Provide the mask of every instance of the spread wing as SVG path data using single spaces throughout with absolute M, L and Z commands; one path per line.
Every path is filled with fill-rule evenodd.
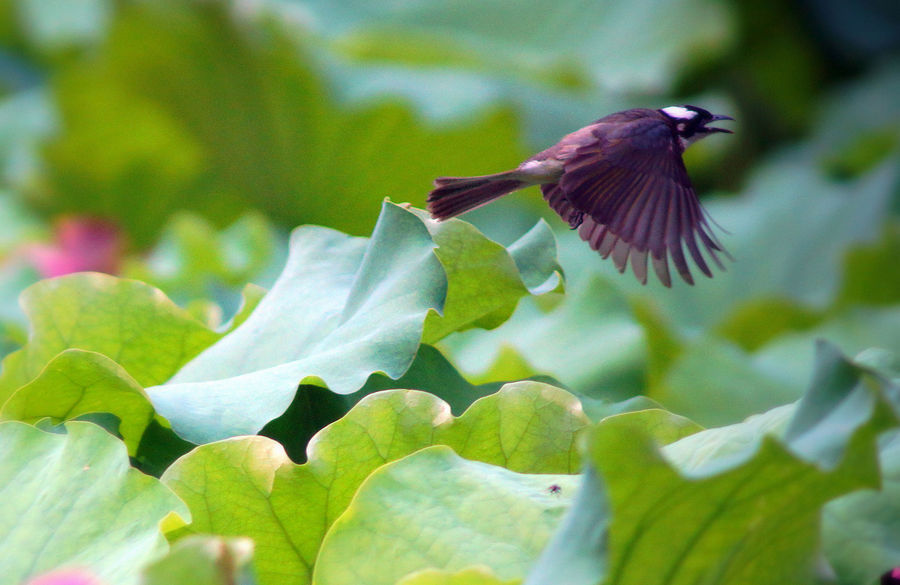
M 624 272 L 629 260 L 636 275 L 642 283 L 646 283 L 648 255 L 661 282 L 667 286 L 671 285 L 668 260 L 669 256 L 681 277 L 691 285 L 693 281 L 683 246 L 703 273 L 711 277 L 712 273 L 701 252 L 701 245 L 720 268 L 725 269 L 716 252 L 727 253 L 715 238 L 693 189 L 682 159 L 682 150 L 668 125 L 663 120 L 643 118 L 626 124 L 611 125 L 594 132 L 594 141 L 579 146 L 565 162 L 563 175 L 557 183 L 542 186 L 545 199 L 573 227 L 578 227 L 579 235 L 605 258 L 611 256 L 618 269 Z

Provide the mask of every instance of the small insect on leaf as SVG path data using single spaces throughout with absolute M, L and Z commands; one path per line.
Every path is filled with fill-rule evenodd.
M 547 490 L 549 494 L 557 495 L 561 494 L 562 490 L 561 486 L 557 484 L 553 484 L 549 486 Z

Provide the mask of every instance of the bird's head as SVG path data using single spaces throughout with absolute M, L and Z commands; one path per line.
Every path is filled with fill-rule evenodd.
M 732 133 L 731 130 L 707 125 L 713 122 L 723 120 L 734 120 L 730 116 L 720 115 L 715 115 L 700 107 L 689 105 L 682 106 L 671 106 L 658 110 L 672 121 L 682 143 L 682 147 L 686 147 L 696 141 L 711 134 L 720 132 L 725 133 Z

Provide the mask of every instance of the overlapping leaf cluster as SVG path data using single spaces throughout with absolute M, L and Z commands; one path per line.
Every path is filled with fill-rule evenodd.
M 129 468 L 126 453 L 144 470 L 165 470 L 173 485 L 190 485 L 207 476 L 192 471 L 192 457 L 167 465 L 195 443 L 256 433 L 290 409 L 291 414 L 268 433 L 291 438 L 318 429 L 315 383 L 334 395 L 337 418 L 362 397 L 387 384 L 426 387 L 432 394 L 403 390 L 352 412 L 408 412 L 393 427 L 377 430 L 384 421 L 356 422 L 348 413 L 330 432 L 350 426 L 350 437 L 339 431 L 331 441 L 326 431 L 315 439 L 325 459 L 310 448 L 306 474 L 288 483 L 317 497 L 319 513 L 290 492 L 290 507 L 302 509 L 318 532 L 305 536 L 305 570 L 281 567 L 291 582 L 304 582 L 324 533 L 363 479 L 382 463 L 435 443 L 435 425 L 444 422 L 443 442 L 492 462 L 518 468 L 573 473 L 578 469 L 572 434 L 586 423 L 574 398 L 553 387 L 531 397 L 532 406 L 508 440 L 528 446 L 520 456 L 504 452 L 491 430 L 491 405 L 470 408 L 464 422 L 454 425 L 443 395 L 461 411 L 487 390 L 439 375 L 443 357 L 427 344 L 453 331 L 493 324 L 509 315 L 521 296 L 561 290 L 561 275 L 553 257 L 554 238 L 543 221 L 507 250 L 460 221 L 439 225 L 408 209 L 386 202 L 372 238 L 358 238 L 320 227 L 301 227 L 293 234 L 288 262 L 272 289 L 252 307 L 253 296 L 225 332 L 214 331 L 177 306 L 160 291 L 141 282 L 97 274 L 78 274 L 40 282 L 27 290 L 22 302 L 32 326 L 29 342 L 3 362 L 3 420 L 7 439 L 5 489 L 16 496 L 3 537 L 6 545 L 22 554 L 3 579 L 10 584 L 58 565 L 85 565 L 110 582 L 132 582 L 162 545 L 158 524 L 166 512 L 177 512 L 193 532 L 216 532 L 222 518 L 201 519 L 156 481 Z M 250 456 L 263 474 L 296 468 L 276 441 L 261 436 L 215 443 L 214 451 L 191 449 L 200 459 L 226 445 L 225 458 Z M 351 432 L 355 424 L 375 426 L 370 433 L 387 432 L 397 453 L 364 453 L 357 442 L 369 433 Z M 131 513 L 145 522 L 142 531 L 107 548 L 102 536 L 116 537 L 100 511 L 129 527 Z M 339 467 L 351 475 L 321 467 L 341 442 L 353 457 L 342 457 Z M 256 568 L 264 581 L 275 579 L 268 563 L 280 566 L 284 560 L 262 553 Z M 243 535 L 270 533 L 255 512 Z M 51 435 L 52 424 L 87 419 L 121 437 L 121 442 L 88 422 L 73 422 Z M 31 514 L 14 520 L 22 497 L 35 500 Z M 551 445 L 542 444 L 546 426 L 559 429 L 560 438 Z M 53 525 L 58 512 L 72 528 Z M 88 499 L 85 485 L 93 485 L 98 495 Z M 21 422 L 38 424 L 48 430 L 23 426 Z M 214 482 L 209 489 L 233 489 Z M 507 402 L 502 391 L 492 402 Z M 259 537 L 256 547 L 273 544 Z M 490 277 L 494 286 L 476 285 Z M 406 446 L 399 438 L 412 431 Z
M 705 0 L 582 2 L 537 3 L 322 1 L 263 3 L 189 2 L 51 3 L 11 0 L 0 5 L 19 28 L 0 27 L 0 41 L 27 57 L 0 69 L 6 95 L 0 103 L 0 174 L 11 196 L 0 200 L 0 319 L 5 357 L 0 374 L 0 583 L 350 585 L 871 583 L 900 562 L 898 416 L 900 412 L 900 296 L 897 203 L 900 173 L 900 68 L 891 59 L 831 93 L 819 108 L 802 107 L 816 85 L 816 59 L 789 29 L 790 13 L 762 19 L 776 2 L 731 6 Z M 421 202 L 435 175 L 491 172 L 517 163 L 525 152 L 520 133 L 538 149 L 608 110 L 698 100 L 715 111 L 737 111 L 723 92 L 673 99 L 718 58 L 732 58 L 747 117 L 765 109 L 767 126 L 740 119 L 736 137 L 716 137 L 691 148 L 687 163 L 701 191 L 714 182 L 737 191 L 707 202 L 737 263 L 713 280 L 667 290 L 620 277 L 561 224 L 538 221 L 526 194 L 475 212 L 464 221 L 434 222 L 420 209 L 383 200 Z M 101 215 L 115 220 L 134 246 L 118 277 L 85 272 L 34 283 L 21 295 L 22 315 L 10 307 L 21 290 L 36 279 L 27 242 L 47 233 L 34 211 Z M 765 23 L 765 41 L 742 38 L 755 19 Z M 736 139 L 749 154 L 727 152 Z
M 208 534 L 252 541 L 254 576 L 260 583 L 555 582 L 562 573 L 569 583 L 687 582 L 717 574 L 720 582 L 810 579 L 823 536 L 836 570 L 870 577 L 894 554 L 880 542 L 854 535 L 878 560 L 850 560 L 840 545 L 844 526 L 819 532 L 823 505 L 846 493 L 879 484 L 879 453 L 891 470 L 893 449 L 877 437 L 897 424 L 897 391 L 888 372 L 849 362 L 830 345 L 821 345 L 813 382 L 803 400 L 733 426 L 703 431 L 685 418 L 640 404 L 602 407 L 542 382 L 518 382 L 477 400 L 479 389 L 425 388 L 372 392 L 366 380 L 407 376 L 420 359 L 439 359 L 421 342 L 441 337 L 428 331 L 460 330 L 514 305 L 522 295 L 557 290 L 560 275 L 553 262 L 538 261 L 554 243 L 543 223 L 506 250 L 458 220 L 441 226 L 387 202 L 371 239 L 361 239 L 320 228 L 298 228 L 285 270 L 267 296 L 223 333 L 211 331 L 147 284 L 94 274 L 73 275 L 33 285 L 24 301 L 34 328 L 28 344 L 4 362 L 3 461 L 8 518 L 2 538 L 7 549 L 20 551 L 3 582 L 11 583 L 60 566 L 84 566 L 106 583 L 130 583 L 200 570 L 234 572 L 251 558 L 245 541 L 209 540 Z M 313 422 L 323 392 L 355 405 L 308 441 L 303 464 L 292 461 L 275 437 L 301 432 Z M 462 290 L 505 265 L 518 287 L 479 287 L 478 302 L 467 302 Z M 863 513 L 887 496 L 873 493 L 834 501 L 834 515 Z M 293 411 L 276 432 L 255 433 L 286 410 Z M 144 469 L 165 469 L 158 481 L 131 468 L 127 456 Z M 177 545 L 163 560 L 150 562 L 165 550 L 163 535 Z M 441 396 L 445 391 L 461 411 L 456 417 Z M 887 530 L 890 520 L 869 518 Z

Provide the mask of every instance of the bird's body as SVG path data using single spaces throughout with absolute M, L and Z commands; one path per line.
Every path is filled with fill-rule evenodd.
M 476 177 L 439 177 L 428 199 L 428 208 L 435 220 L 447 219 L 483 205 L 511 192 L 533 185 L 540 185 L 546 202 L 585 240 L 605 257 L 611 256 L 622 273 L 629 262 L 642 284 L 647 280 L 648 256 L 661 283 L 671 286 L 668 264 L 669 256 L 684 281 L 694 284 L 683 248 L 705 275 L 713 276 L 700 250 L 701 245 L 717 265 L 723 267 L 716 252 L 726 253 L 711 231 L 682 161 L 682 152 L 693 142 L 712 133 L 730 131 L 705 125 L 713 121 L 732 118 L 712 114 L 695 106 L 674 106 L 658 110 L 638 108 L 612 114 L 565 136 L 555 145 L 531 157 L 511 171 Z

